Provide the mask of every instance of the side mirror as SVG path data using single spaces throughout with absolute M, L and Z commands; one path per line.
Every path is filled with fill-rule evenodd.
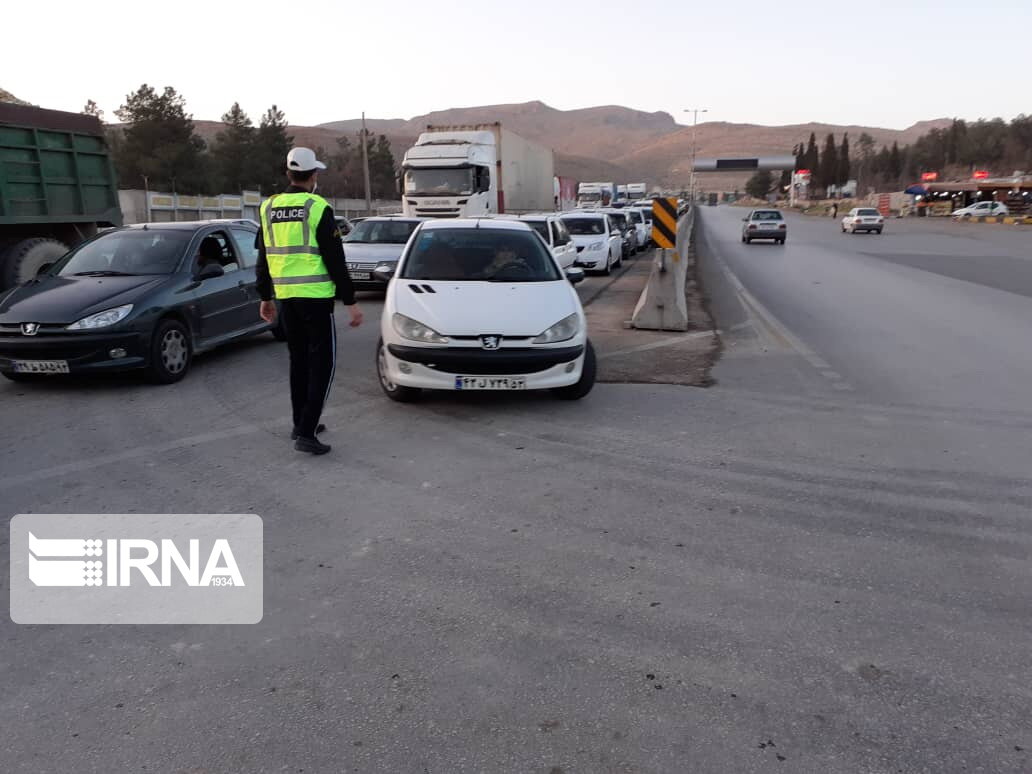
M 396 270 L 393 268 L 378 267 L 371 272 L 377 280 L 386 284 L 390 282 L 393 278 Z
M 572 284 L 577 284 L 584 280 L 585 276 L 584 270 L 578 267 L 570 267 L 565 270 L 565 275 L 568 281 Z
M 54 264 L 53 262 L 49 262 L 41 265 L 37 271 L 35 276 L 40 276 L 44 274 L 50 270 Z
M 207 263 L 194 274 L 194 280 L 201 281 L 223 276 L 226 273 L 221 265 L 214 263 Z
M 745 217 L 741 219 L 744 222 L 748 222 L 749 218 L 747 217 Z

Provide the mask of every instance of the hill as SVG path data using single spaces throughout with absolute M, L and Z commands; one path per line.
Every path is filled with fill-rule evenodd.
M 553 108 L 539 101 L 526 103 L 460 108 L 438 111 L 408 119 L 366 119 L 370 131 L 389 135 L 397 157 L 428 124 L 462 124 L 498 121 L 516 133 L 555 149 L 558 173 L 580 179 L 642 180 L 677 187 L 687 183 L 692 151 L 692 128 L 678 124 L 667 112 L 649 113 L 613 105 L 566 111 Z M 864 131 L 873 137 L 878 147 L 898 142 L 901 146 L 912 142 L 931 129 L 950 125 L 949 118 L 920 122 L 904 130 L 854 125 L 848 126 L 816 123 L 776 126 L 705 121 L 697 127 L 698 157 L 790 153 L 793 146 L 815 133 L 821 146 L 828 132 L 839 138 L 847 131 L 854 143 Z M 357 132 L 362 122 L 352 119 L 321 124 L 314 129 Z M 744 179 L 722 176 L 723 185 L 744 184 Z

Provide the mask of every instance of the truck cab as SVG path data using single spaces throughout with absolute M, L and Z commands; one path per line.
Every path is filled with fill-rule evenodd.
M 581 183 L 578 187 L 577 207 L 581 209 L 593 209 L 612 206 L 616 193 L 616 187 L 613 183 L 599 182 L 592 183 Z
M 402 162 L 404 214 L 411 217 L 451 218 L 495 214 L 499 212 L 497 182 L 493 173 L 497 160 L 497 150 L 494 133 L 486 131 L 456 131 L 452 132 L 427 132 L 420 135 L 415 145 L 407 151 Z

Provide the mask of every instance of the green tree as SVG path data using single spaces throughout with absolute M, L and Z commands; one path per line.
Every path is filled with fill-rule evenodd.
M 848 133 L 845 133 L 840 147 L 838 153 L 838 169 L 835 182 L 837 186 L 844 186 L 850 179 L 851 170 L 850 147 L 848 137 Z
M 226 127 L 217 134 L 211 149 L 211 155 L 214 162 L 217 186 L 223 192 L 238 192 L 258 183 L 261 170 L 254 162 L 255 158 L 254 149 L 256 131 L 250 118 L 242 109 L 237 101 L 221 118 Z
M 745 186 L 747 194 L 759 199 L 765 199 L 773 186 L 774 181 L 771 172 L 763 170 L 757 172 L 747 181 Z
M 813 178 L 819 177 L 820 158 L 815 135 L 812 131 L 807 146 L 805 157 L 805 165 L 803 168 L 810 170 Z
M 825 145 L 820 160 L 820 170 L 818 183 L 818 187 L 826 189 L 835 184 L 838 173 L 838 165 L 837 150 L 834 135 L 830 133 L 826 137 Z
M 255 136 L 254 149 L 254 175 L 261 191 L 267 194 L 280 189 L 284 186 L 286 158 L 293 144 L 293 137 L 287 133 L 288 124 L 284 113 L 274 104 L 264 113 Z
M 122 183 L 134 186 L 146 182 L 151 189 L 169 188 L 175 191 L 191 193 L 207 193 L 213 187 L 208 179 L 204 141 L 196 135 L 192 116 L 186 112 L 185 100 L 174 88 L 166 86 L 160 94 L 148 84 L 144 84 L 128 96 L 115 115 L 125 124 L 122 141 L 118 145 L 115 160 Z
M 373 198 L 387 199 L 396 196 L 396 177 L 397 171 L 389 139 L 382 134 L 377 137 L 375 145 L 373 145 L 370 136 L 369 156 L 371 188 Z
M 889 153 L 889 160 L 888 167 L 886 171 L 886 182 L 891 186 L 899 186 L 904 167 L 904 159 L 897 142 L 894 142 Z
M 89 99 L 81 111 L 82 114 L 97 117 L 102 123 L 104 120 L 104 111 L 100 109 L 95 100 Z

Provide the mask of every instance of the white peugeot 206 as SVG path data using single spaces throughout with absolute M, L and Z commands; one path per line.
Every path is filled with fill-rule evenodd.
M 470 391 L 551 389 L 560 399 L 580 399 L 589 393 L 595 381 L 596 359 L 587 334 L 585 316 L 573 285 L 584 278 L 580 268 L 563 269 L 527 223 L 494 219 L 451 219 L 423 221 L 412 235 L 387 290 L 377 354 L 378 377 L 386 396 L 398 401 L 414 401 L 422 390 Z

